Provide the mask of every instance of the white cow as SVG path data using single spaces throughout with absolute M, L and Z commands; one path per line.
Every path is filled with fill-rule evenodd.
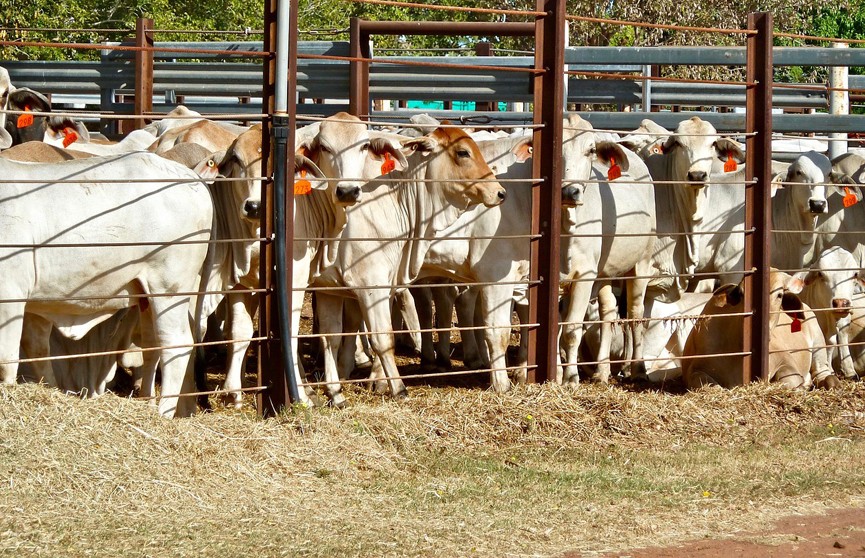
M 160 348 L 163 382 L 159 410 L 163 415 L 188 414 L 192 402 L 175 397 L 188 387 L 192 337 L 189 316 L 189 293 L 198 289 L 208 247 L 206 243 L 174 244 L 179 241 L 209 241 L 213 224 L 213 208 L 208 188 L 194 171 L 151 154 L 130 154 L 117 157 L 83 159 L 54 164 L 23 163 L 0 160 L 0 174 L 6 182 L 0 202 L 0 230 L 4 236 L 0 250 L 4 278 L 0 293 L 0 379 L 6 383 L 16 382 L 19 342 L 27 355 L 37 358 L 49 355 L 49 337 L 52 325 L 69 337 L 79 337 L 121 309 L 133 307 L 143 312 L 146 338 Z M 37 375 L 51 385 L 55 383 L 50 363 L 34 363 Z M 158 243 L 143 245 L 99 247 L 99 243 L 115 243 L 119 241 Z M 30 334 L 21 338 L 26 315 Z M 127 185 L 104 181 L 136 179 Z M 45 182 L 35 184 L 25 182 L 34 178 Z
M 374 149 L 364 124 L 344 114 L 340 122 L 322 123 L 319 135 L 307 147 L 313 159 L 328 177 L 340 178 L 335 189 L 336 201 L 353 204 L 363 196 L 363 201 L 346 210 L 346 224 L 330 265 L 316 279 L 316 286 L 348 287 L 349 291 L 334 291 L 329 295 L 319 292 L 317 297 L 319 321 L 322 332 L 342 333 L 342 296 L 356 296 L 382 373 L 387 376 L 391 392 L 395 396 L 406 395 L 405 386 L 399 378 L 393 353 L 390 301 L 399 285 L 407 285 L 419 276 L 434 238 L 453 225 L 465 211 L 475 204 L 494 206 L 503 202 L 507 192 L 497 183 L 474 142 L 464 133 L 456 129 L 440 128 L 430 134 L 402 142 L 408 155 L 396 161 L 397 168 L 381 180 L 362 181 L 370 157 L 380 166 L 383 151 Z M 332 398 L 339 394 L 336 366 L 337 338 L 325 337 L 325 365 L 329 392 Z M 493 378 L 493 387 L 498 390 L 506 390 L 510 384 L 506 376 Z M 354 239 L 381 238 L 377 241 L 362 240 L 350 241 Z
M 835 246 L 823 251 L 809 270 L 801 273 L 805 286 L 800 296 L 814 311 L 825 338 L 830 346 L 828 350 L 830 363 L 838 358 L 840 370 L 844 377 L 853 378 L 857 376 L 849 344 L 852 318 L 851 308 L 857 289 L 865 285 L 860 266 L 849 252 L 841 247 Z
M 656 239 L 656 225 L 654 191 L 646 166 L 638 156 L 613 142 L 597 141 L 591 125 L 577 115 L 572 115 L 565 123 L 563 142 L 563 195 L 561 257 L 562 286 L 570 294 L 569 302 L 562 316 L 563 322 L 560 345 L 564 361 L 562 381 L 566 383 L 578 383 L 578 352 L 583 331 L 583 322 L 593 290 L 597 291 L 603 323 L 595 379 L 606 382 L 610 374 L 609 356 L 612 337 L 611 326 L 616 317 L 616 302 L 612 292 L 612 279 L 625 278 L 628 289 L 627 313 L 633 341 L 633 356 L 638 362 L 642 356 L 643 313 L 646 288 L 651 271 L 652 250 Z M 620 178 L 608 178 L 607 167 L 617 167 L 623 173 Z M 642 361 L 632 366 L 632 374 L 641 375 L 644 371 Z M 605 166 L 601 169 L 592 165 L 596 162 Z

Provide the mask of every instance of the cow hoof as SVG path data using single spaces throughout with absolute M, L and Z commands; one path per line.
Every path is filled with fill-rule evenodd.
M 389 388 L 388 384 L 386 380 L 375 381 L 373 388 L 373 391 L 375 394 L 382 395 L 389 393 Z
M 505 393 L 511 390 L 511 382 L 506 382 L 504 383 L 495 383 L 491 386 L 493 391 L 497 393 Z
M 345 409 L 348 405 L 346 399 L 342 393 L 338 393 L 333 395 L 329 405 L 335 409 Z
M 817 383 L 817 389 L 837 389 L 841 387 L 841 383 L 839 379 L 834 375 L 828 375 L 821 381 Z
M 608 376 L 604 374 L 600 374 L 596 373 L 591 376 L 591 379 L 593 382 L 605 384 L 609 383 L 609 378 Z
M 399 400 L 404 400 L 408 398 L 409 396 L 407 389 L 403 388 L 398 392 L 394 395 L 394 399 Z

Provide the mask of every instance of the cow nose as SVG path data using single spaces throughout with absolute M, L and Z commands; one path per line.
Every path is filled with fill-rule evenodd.
M 581 188 L 573 186 L 568 186 L 562 189 L 562 201 L 567 204 L 574 205 L 582 205 L 582 201 L 581 198 L 582 192 Z
M 827 203 L 825 199 L 809 199 L 809 211 L 814 214 L 820 214 L 826 212 L 827 208 Z
M 502 189 L 497 192 L 497 198 L 503 202 L 507 198 L 507 194 L 506 190 Z
M 832 307 L 835 309 L 848 309 L 851 307 L 851 303 L 850 299 L 844 298 L 834 298 L 832 301 Z
M 361 191 L 360 187 L 353 185 L 341 185 L 336 187 L 336 197 L 338 202 L 342 203 L 351 204 L 355 203 L 359 200 Z
M 247 199 L 244 203 L 243 208 L 243 212 L 246 217 L 250 219 L 260 219 L 261 207 L 261 201 L 252 199 Z
M 688 180 L 692 182 L 705 182 L 708 176 L 705 171 L 689 171 L 688 174 Z

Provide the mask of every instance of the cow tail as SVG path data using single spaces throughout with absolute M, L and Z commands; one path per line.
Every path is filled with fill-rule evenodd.
M 200 277 L 193 318 L 192 330 L 194 345 L 194 379 L 197 392 L 203 392 L 208 391 L 206 383 L 206 361 L 205 352 L 201 344 L 206 334 L 205 318 L 204 313 L 205 301 L 210 295 L 206 294 L 217 254 L 217 244 L 211 241 L 218 239 L 217 213 L 210 186 L 207 190 L 211 197 L 213 212 L 210 235 L 210 241 L 207 245 L 207 250 Z M 200 408 L 206 411 L 211 411 L 211 406 L 207 395 L 198 395 L 197 401 Z

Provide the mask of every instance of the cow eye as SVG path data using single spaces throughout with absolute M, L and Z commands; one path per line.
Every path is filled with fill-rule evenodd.
M 369 150 L 370 148 L 370 144 L 368 141 L 360 146 L 360 150 L 363 152 L 365 152 Z
M 595 146 L 593 146 L 588 150 L 588 154 L 591 155 L 595 155 L 597 152 L 597 150 Z
M 464 149 L 461 149 L 457 151 L 457 156 L 460 158 L 469 158 L 470 154 L 468 150 Z

